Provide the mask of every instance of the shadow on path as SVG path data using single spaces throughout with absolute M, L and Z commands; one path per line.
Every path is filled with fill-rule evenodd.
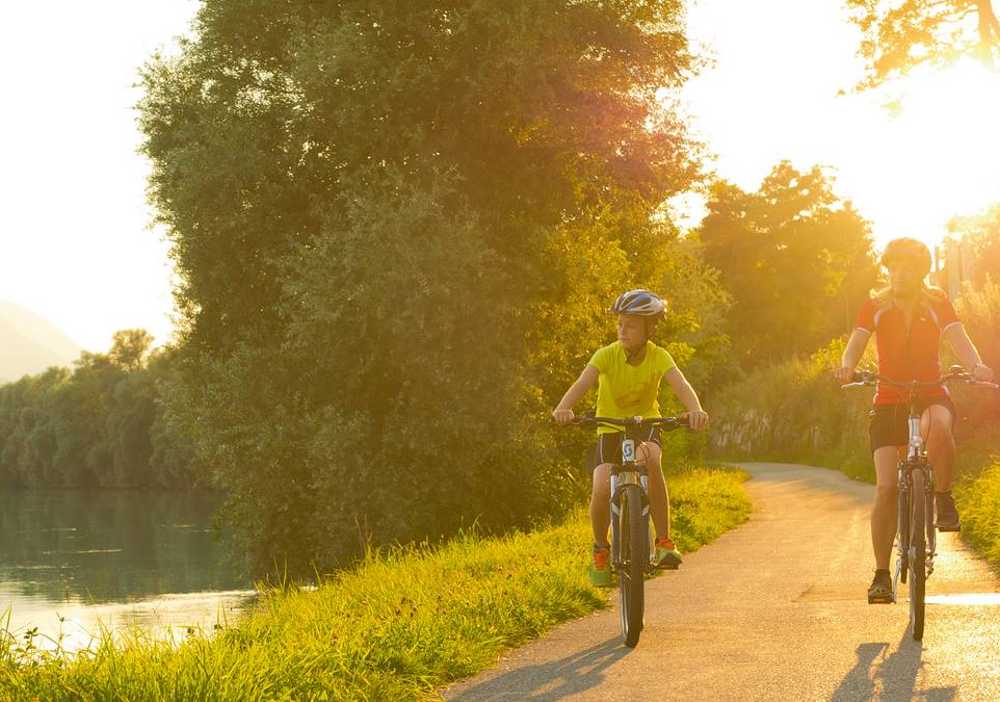
M 622 645 L 620 636 L 616 636 L 599 644 L 556 661 L 516 669 L 467 689 L 455 697 L 445 696 L 455 702 L 472 702 L 476 700 L 512 700 L 538 702 L 552 702 L 587 691 L 603 682 L 605 670 L 628 654 L 630 650 Z
M 853 702 L 876 699 L 885 701 L 922 700 L 929 702 L 950 702 L 956 698 L 957 687 L 940 687 L 918 692 L 916 688 L 922 664 L 922 643 L 913 640 L 907 628 L 896 650 L 885 658 L 885 653 L 889 648 L 889 642 L 872 642 L 860 644 L 856 650 L 858 659 L 855 665 L 843 679 L 831 698 L 831 702 Z

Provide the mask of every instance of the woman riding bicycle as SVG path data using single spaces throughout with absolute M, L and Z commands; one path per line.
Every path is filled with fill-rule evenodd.
M 566 424 L 574 419 L 572 408 L 594 385 L 598 385 L 597 414 L 605 417 L 622 418 L 639 416 L 646 418 L 661 416 L 658 400 L 660 381 L 664 376 L 688 412 L 689 425 L 693 430 L 707 427 L 708 415 L 703 410 L 696 394 L 667 351 L 653 343 L 650 338 L 666 307 L 664 300 L 649 291 L 639 289 L 626 292 L 619 296 L 609 311 L 618 316 L 618 341 L 597 350 L 577 380 L 570 387 L 552 414 L 557 423 Z M 595 451 L 590 511 L 594 540 L 590 577 L 595 586 L 611 585 L 608 534 L 610 519 L 610 466 L 622 461 L 621 444 L 623 432 L 606 426 L 599 428 Z M 645 464 L 649 477 L 649 494 L 651 513 L 656 533 L 656 561 L 660 566 L 675 567 L 681 563 L 681 556 L 670 537 L 669 498 L 661 470 L 661 449 L 658 429 L 653 428 L 637 450 L 637 462 Z
M 914 381 L 936 383 L 941 376 L 939 352 L 941 338 L 947 340 L 962 363 L 976 380 L 991 381 L 993 371 L 982 363 L 978 352 L 966 333 L 945 293 L 923 283 L 931 268 L 930 252 L 924 244 L 914 239 L 903 238 L 889 241 L 881 260 L 889 275 L 889 285 L 863 305 L 835 376 L 840 383 L 849 383 L 872 334 L 877 334 L 878 374 L 899 382 Z M 869 431 L 877 483 L 876 497 L 871 519 L 872 540 L 877 569 L 868 593 L 869 603 L 886 603 L 894 601 L 889 565 L 897 523 L 896 465 L 907 443 L 908 408 L 904 390 L 880 383 L 874 401 Z M 921 390 L 918 406 L 921 412 L 921 432 L 926 441 L 929 463 L 933 466 L 937 525 L 940 530 L 959 530 L 959 517 L 950 491 L 955 448 L 952 432 L 955 411 L 945 386 L 939 385 Z

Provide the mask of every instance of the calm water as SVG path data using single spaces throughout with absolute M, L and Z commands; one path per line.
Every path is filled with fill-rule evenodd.
M 50 645 L 61 636 L 65 649 L 85 647 L 102 626 L 115 631 L 135 624 L 154 634 L 183 637 L 189 627 L 211 630 L 216 623 L 233 618 L 252 597 L 251 584 L 228 559 L 226 549 L 212 530 L 212 515 L 220 500 L 212 495 L 123 491 L 0 492 L 0 612 L 5 617 L 0 626 L 20 637 L 36 626 L 41 637 L 36 645 Z

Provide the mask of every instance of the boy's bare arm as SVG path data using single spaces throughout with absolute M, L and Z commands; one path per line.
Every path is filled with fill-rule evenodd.
M 664 376 L 667 380 L 675 394 L 688 411 L 689 424 L 692 429 L 699 430 L 708 425 L 709 415 L 704 411 L 697 395 L 679 368 L 675 367 L 667 371 Z
M 597 382 L 600 373 L 594 366 L 587 365 L 576 381 L 569 388 L 552 414 L 553 418 L 562 425 L 573 420 L 574 416 L 572 408 Z

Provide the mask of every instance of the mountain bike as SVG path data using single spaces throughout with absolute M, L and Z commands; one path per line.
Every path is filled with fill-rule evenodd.
M 625 646 L 636 647 L 643 626 L 644 606 L 644 577 L 655 571 L 655 535 L 650 517 L 650 505 L 648 497 L 648 475 L 645 465 L 636 462 L 636 451 L 641 442 L 640 436 L 647 435 L 652 426 L 664 431 L 670 431 L 687 426 L 687 417 L 644 418 L 638 417 L 625 419 L 583 416 L 573 421 L 580 426 L 608 426 L 625 432 L 622 441 L 622 464 L 611 464 L 610 478 L 611 534 L 610 566 L 619 579 L 620 621 Z
M 897 468 L 898 508 L 896 546 L 897 555 L 893 577 L 892 602 L 895 602 L 899 583 L 908 584 L 910 622 L 913 640 L 922 640 L 925 624 L 925 599 L 926 581 L 933 572 L 936 553 L 936 541 L 933 469 L 928 460 L 926 448 L 920 429 L 920 413 L 917 406 L 919 389 L 940 387 L 944 383 L 956 381 L 998 389 L 998 385 L 973 379 L 961 366 L 953 366 L 949 373 L 935 382 L 898 381 L 867 371 L 855 372 L 853 382 L 841 386 L 847 388 L 873 385 L 884 383 L 907 391 L 908 419 L 908 438 L 905 457 L 900 460 Z

